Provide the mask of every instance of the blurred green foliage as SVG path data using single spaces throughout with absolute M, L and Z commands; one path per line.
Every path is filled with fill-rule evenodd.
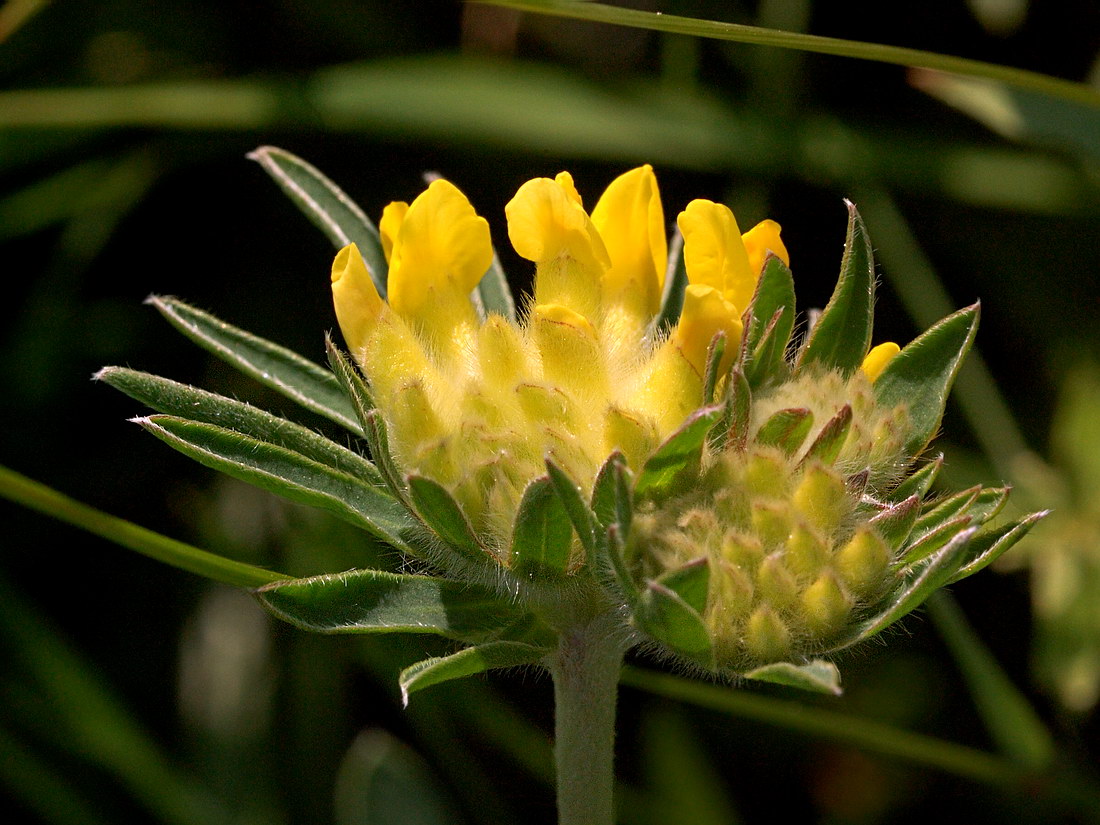
M 569 168 L 590 201 L 617 172 L 642 161 L 655 164 L 671 215 L 695 196 L 727 200 L 748 225 L 767 215 L 781 221 L 804 302 L 821 305 L 830 293 L 845 217 L 841 197 L 855 199 L 878 246 L 882 275 L 878 334 L 902 342 L 954 307 L 984 300 L 978 350 L 944 424 L 948 474 L 1019 484 L 1021 508 L 1057 507 L 1019 556 L 1035 573 L 983 574 L 954 592 L 1003 680 L 982 692 L 927 623 L 911 619 L 889 645 L 849 655 L 843 699 L 792 699 L 780 689 L 745 695 L 773 705 L 713 707 L 683 694 L 673 703 L 654 686 L 623 688 L 619 740 L 622 822 L 710 823 L 796 817 L 831 822 L 917 822 L 934 815 L 975 822 L 1067 821 L 1089 807 L 1090 778 L 1029 795 L 1018 755 L 980 721 L 1009 701 L 1033 706 L 1075 776 L 1095 764 L 1100 514 L 1095 501 L 1100 236 L 1100 118 L 1082 105 L 883 65 L 432 0 L 245 3 L 11 0 L 0 9 L 0 228 L 9 296 L 1 304 L 0 461 L 113 514 L 241 560 L 305 574 L 368 565 L 397 568 L 355 530 L 192 466 L 123 421 L 141 409 L 86 379 L 107 362 L 147 369 L 281 411 L 283 402 L 195 350 L 140 303 L 147 293 L 174 294 L 320 361 L 332 318 L 326 274 L 332 250 L 244 155 L 262 144 L 282 145 L 317 164 L 376 217 L 388 200 L 412 198 L 425 171 L 446 173 L 499 228 L 504 204 L 523 180 Z M 395 676 L 403 665 L 450 649 L 440 640 L 322 639 L 270 624 L 248 600 L 4 503 L 0 559 L 0 773 L 6 808 L 39 822 L 444 822 L 552 822 L 548 682 L 528 674 L 438 686 L 401 711 Z M 1078 80 L 1095 75 L 1100 15 L 1095 3 L 937 0 L 921 4 L 681 1 L 635 7 L 957 54 Z M 498 236 L 506 271 L 520 289 L 531 275 Z M 936 737 L 892 749 L 890 729 Z

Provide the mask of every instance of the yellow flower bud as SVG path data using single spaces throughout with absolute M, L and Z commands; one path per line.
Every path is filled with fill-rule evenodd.
M 384 255 L 388 264 L 391 260 L 393 248 L 399 235 L 400 229 L 409 208 L 408 204 L 404 202 L 392 202 L 385 207 L 378 227 Z
M 833 574 L 826 570 L 802 593 L 801 600 L 802 613 L 807 626 L 813 632 L 824 635 L 833 633 L 842 626 L 853 606 Z
M 780 661 L 789 656 L 790 646 L 790 631 L 776 612 L 766 605 L 761 605 L 750 616 L 745 628 L 745 647 L 755 658 L 763 662 Z
M 751 301 L 759 275 L 759 269 L 753 269 L 736 221 L 731 210 L 725 205 L 702 199 L 691 201 L 676 219 L 684 238 L 684 258 L 689 283 L 713 287 L 736 308 L 735 315 L 740 316 Z
M 900 347 L 895 342 L 887 342 L 873 347 L 868 353 L 863 361 L 861 369 L 870 381 L 874 382 L 890 362 L 900 351 Z
M 360 357 L 370 334 L 384 306 L 365 263 L 356 245 L 350 244 L 339 251 L 334 260 L 331 272 L 331 281 L 334 304 L 339 326 L 350 351 Z
M 694 369 L 701 377 L 705 369 L 708 352 L 714 336 L 721 330 L 726 333 L 726 347 L 719 369 L 720 376 L 728 371 L 737 352 L 742 332 L 742 323 L 738 308 L 723 297 L 719 291 L 709 286 L 692 284 L 687 287 L 681 316 L 671 339 Z
M 882 585 L 885 572 L 890 559 L 889 549 L 880 535 L 872 528 L 862 527 L 855 534 L 837 554 L 835 561 L 837 569 L 842 579 L 855 594 L 865 597 L 871 595 Z
M 760 222 L 750 230 L 742 235 L 742 240 L 747 253 L 751 270 L 758 280 L 766 258 L 769 252 L 777 256 L 789 267 L 790 261 L 788 252 L 780 237 L 781 226 L 776 222 L 769 219 Z

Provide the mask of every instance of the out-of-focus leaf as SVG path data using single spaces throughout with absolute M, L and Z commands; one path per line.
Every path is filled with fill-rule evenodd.
M 337 825 L 461 825 L 462 819 L 431 769 L 418 754 L 388 733 L 375 729 L 359 734 L 345 756 L 337 775 L 335 793 L 335 815 Z
M 400 675 L 399 682 L 402 693 L 403 703 L 407 705 L 411 694 L 440 683 L 473 675 L 497 668 L 505 668 L 535 664 L 543 659 L 551 649 L 523 643 L 508 641 L 494 641 L 466 648 L 448 656 L 428 659 L 407 667 Z
M 297 207 L 327 236 L 337 249 L 356 243 L 380 296 L 386 298 L 388 268 L 377 227 L 348 195 L 320 171 L 304 160 L 285 150 L 271 146 L 263 146 L 248 154 L 249 158 L 259 163 Z
M 276 390 L 302 406 L 331 420 L 354 432 L 359 431 L 353 407 L 334 375 L 316 364 L 285 348 L 222 321 L 175 298 L 163 296 L 151 296 L 148 300 L 174 327 L 200 346 L 261 383 Z
M 387 493 L 355 477 L 342 473 L 293 451 L 257 440 L 223 428 L 164 415 L 158 415 L 134 420 L 166 443 L 202 464 L 292 500 L 329 511 L 397 548 L 416 555 L 417 527 L 403 506 Z
M 262 603 L 280 618 L 302 629 L 324 633 L 416 633 L 433 634 L 470 642 L 482 641 L 522 618 L 522 614 L 492 592 L 469 584 L 428 576 L 395 574 L 374 570 L 354 570 L 346 572 L 272 583 L 255 591 Z

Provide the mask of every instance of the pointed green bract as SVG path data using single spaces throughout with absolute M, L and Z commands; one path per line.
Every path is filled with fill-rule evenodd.
M 949 496 L 938 502 L 931 502 L 928 510 L 920 515 L 913 529 L 919 534 L 927 532 L 945 522 L 960 513 L 967 512 L 976 501 L 982 489 L 979 485 Z
M 358 431 L 354 409 L 333 374 L 290 350 L 240 329 L 174 298 L 161 296 L 151 296 L 147 300 L 177 329 L 197 344 L 259 382 L 279 392 L 309 410 L 325 417 L 354 432 Z
M 519 642 L 505 641 L 493 641 L 466 648 L 448 656 L 432 658 L 418 662 L 404 669 L 400 674 L 399 683 L 402 693 L 403 704 L 407 705 L 411 694 L 429 687 L 448 681 L 482 673 L 492 669 L 522 666 L 536 664 L 546 656 L 551 649 Z
M 166 443 L 202 464 L 294 501 L 324 509 L 365 530 L 385 542 L 414 555 L 420 555 L 415 543 L 416 526 L 401 504 L 381 490 L 353 476 L 343 473 L 287 448 L 264 442 L 221 427 L 164 415 L 157 415 L 134 420 Z
M 742 369 L 735 367 L 730 374 L 728 387 L 720 418 L 708 435 L 708 445 L 715 451 L 726 449 L 741 451 L 745 449 L 749 435 L 752 395 L 749 384 Z
M 397 466 L 390 451 L 388 433 L 384 418 L 378 410 L 372 410 L 367 416 L 364 424 L 365 428 L 365 437 L 376 463 L 391 492 L 402 502 L 408 503 L 408 490 L 401 472 Z
M 840 675 L 835 665 L 825 660 L 816 659 L 808 663 L 800 665 L 788 662 L 777 662 L 740 674 L 746 678 L 759 681 L 763 681 L 835 696 L 841 696 Z
M 801 370 L 812 365 L 827 369 L 838 369 L 848 375 L 859 368 L 870 347 L 872 329 L 875 280 L 872 247 L 865 227 L 854 205 L 848 202 L 849 220 L 844 252 L 839 279 L 831 299 L 811 331 L 800 355 L 798 366 Z
M 747 355 L 745 373 L 751 388 L 758 388 L 773 379 L 783 379 L 787 370 L 785 355 L 794 326 L 796 305 L 793 277 L 789 268 L 777 256 L 769 255 L 765 263 L 750 310 L 746 315 L 747 321 L 745 344 Z
M 519 576 L 560 575 L 566 571 L 570 560 L 573 530 L 569 517 L 548 476 L 534 479 L 524 490 L 515 519 L 510 560 L 510 566 Z
M 907 452 L 916 455 L 925 447 L 938 430 L 949 391 L 963 359 L 973 343 L 979 320 L 979 304 L 974 304 L 943 319 L 910 343 L 890 361 L 874 383 L 875 394 L 879 404 L 887 408 L 903 404 L 908 411 L 911 433 L 905 445 Z
M 407 481 L 410 500 L 418 514 L 428 527 L 462 555 L 465 560 L 481 564 L 488 560 L 488 552 L 478 539 L 461 507 L 448 490 L 434 480 L 423 476 L 409 475 Z
M 708 349 L 708 353 L 704 371 L 704 386 L 702 402 L 705 406 L 713 403 L 716 385 L 719 379 L 719 368 L 726 350 L 727 346 L 733 346 L 733 342 L 728 342 L 724 332 L 719 331 L 712 340 Z
M 909 545 L 904 555 L 903 560 L 905 564 L 910 565 L 920 562 L 942 548 L 964 529 L 970 526 L 972 521 L 968 515 L 962 515 L 938 524 L 923 534 L 917 534 L 919 537 Z
M 549 457 L 545 461 L 549 478 L 556 494 L 584 548 L 589 564 L 593 564 L 597 545 L 595 517 L 584 500 L 581 487 Z
M 968 558 L 947 584 L 953 583 L 969 576 L 987 567 L 1029 533 L 1036 524 L 1048 515 L 1050 511 L 1040 511 L 995 529 L 980 532 L 971 539 L 967 549 Z
M 852 410 L 850 405 L 845 404 L 837 414 L 824 425 L 806 452 L 803 461 L 814 459 L 826 464 L 832 464 L 839 454 L 848 436 L 852 421 Z
M 635 482 L 634 493 L 640 498 L 666 496 L 674 492 L 683 476 L 690 475 L 698 470 L 703 447 L 710 429 L 720 417 L 723 410 L 722 406 L 703 407 L 690 415 L 682 426 L 665 441 L 646 461 Z
M 760 427 L 755 436 L 756 442 L 765 445 L 778 447 L 789 455 L 793 455 L 803 444 L 813 424 L 813 416 L 810 410 L 805 408 L 792 408 L 778 411 L 768 418 Z
M 383 251 L 378 230 L 358 205 L 335 184 L 315 167 L 291 153 L 277 147 L 263 146 L 248 155 L 250 159 L 257 161 L 301 211 L 325 234 L 338 250 L 354 242 L 362 255 L 380 296 L 385 297 L 387 293 L 386 282 L 388 267 Z
M 490 266 L 473 291 L 471 297 L 482 320 L 493 314 L 500 315 L 513 324 L 516 320 L 516 308 L 513 296 L 498 256 L 495 251 Z
M 921 501 L 919 495 L 914 495 L 881 512 L 869 520 L 869 524 L 875 528 L 891 548 L 901 546 L 906 540 L 912 531 L 920 512 Z
M 369 388 L 358 369 L 344 353 L 336 346 L 330 335 L 326 333 L 325 338 L 326 353 L 330 368 L 344 390 L 354 409 L 357 418 L 365 431 L 365 418 L 375 407 Z
M 483 641 L 523 618 L 523 614 L 488 590 L 467 583 L 426 576 L 396 574 L 375 570 L 354 570 L 346 572 L 272 583 L 255 591 L 261 602 L 278 617 L 303 629 L 324 633 L 414 633 L 433 634 L 468 642 Z
M 198 422 L 211 424 L 249 436 L 263 442 L 280 446 L 376 486 L 382 486 L 384 482 L 378 469 L 368 460 L 307 428 L 244 403 L 157 376 L 120 367 L 106 367 L 96 374 L 96 378 L 163 413 Z
M 618 521 L 618 512 L 616 504 L 616 478 L 617 468 L 621 465 L 625 465 L 626 459 L 620 451 L 615 450 L 608 457 L 597 473 L 593 486 L 591 510 L 605 530 Z
M 933 460 L 928 462 L 915 471 L 892 491 L 888 497 L 891 502 L 900 502 L 914 495 L 921 499 L 928 492 L 937 477 L 939 472 L 943 465 L 944 460 L 942 454 L 936 456 Z
M 642 630 L 678 653 L 709 668 L 714 668 L 714 652 L 709 633 L 699 613 L 677 593 L 664 585 L 651 581 L 641 592 L 639 600 L 634 609 L 634 619 Z

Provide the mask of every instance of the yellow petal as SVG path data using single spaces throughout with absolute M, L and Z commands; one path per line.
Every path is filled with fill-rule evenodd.
M 571 178 L 566 174 L 560 174 L 557 180 L 538 178 L 523 184 L 505 208 L 508 224 L 509 237 L 518 254 L 527 259 L 539 264 L 561 258 L 570 258 L 599 275 L 610 265 L 606 249 L 592 222 L 581 206 Z
M 788 252 L 780 237 L 781 228 L 779 224 L 769 219 L 761 222 L 741 236 L 748 256 L 751 270 L 758 279 L 768 253 L 771 252 L 781 259 L 785 265 L 790 266 L 790 261 Z
M 402 317 L 425 322 L 435 313 L 454 314 L 453 304 L 469 304 L 468 296 L 490 266 L 493 255 L 488 223 L 478 216 L 464 194 L 448 181 L 438 179 L 408 207 L 392 249 L 388 285 L 389 304 Z
M 889 363 L 900 351 L 900 347 L 895 342 L 886 342 L 871 349 L 863 361 L 861 368 L 869 380 L 873 382 L 877 379 Z
M 741 311 L 747 308 L 754 292 L 759 273 L 753 270 L 735 218 L 727 206 L 702 199 L 691 201 L 677 219 L 684 238 L 684 258 L 689 283 L 709 286 L 721 291 L 726 300 L 732 303 Z
M 382 217 L 379 223 L 379 233 L 386 261 L 390 263 L 393 248 L 399 236 L 399 231 L 409 207 L 406 202 L 392 202 L 384 208 Z
M 583 209 L 583 204 L 582 199 L 576 187 L 571 174 L 567 171 L 563 170 L 556 175 L 554 180 L 563 190 L 568 198 Z
M 699 375 L 703 374 L 710 345 L 715 335 L 720 331 L 726 332 L 725 352 L 720 369 L 723 374 L 728 369 L 739 346 L 742 329 L 739 308 L 727 300 L 718 290 L 706 285 L 691 284 L 686 288 L 683 308 L 679 322 L 673 333 L 672 339 L 683 355 Z
M 592 221 L 604 242 L 612 265 L 603 275 L 603 293 L 606 301 L 626 304 L 649 317 L 658 309 L 668 255 L 664 215 L 656 180 L 651 166 L 644 165 L 619 176 L 608 187 L 592 212 Z
M 331 272 L 331 286 L 337 319 L 346 343 L 352 353 L 358 353 L 364 346 L 383 306 L 382 302 L 366 265 L 356 245 L 350 244 L 339 251 L 334 260 Z

